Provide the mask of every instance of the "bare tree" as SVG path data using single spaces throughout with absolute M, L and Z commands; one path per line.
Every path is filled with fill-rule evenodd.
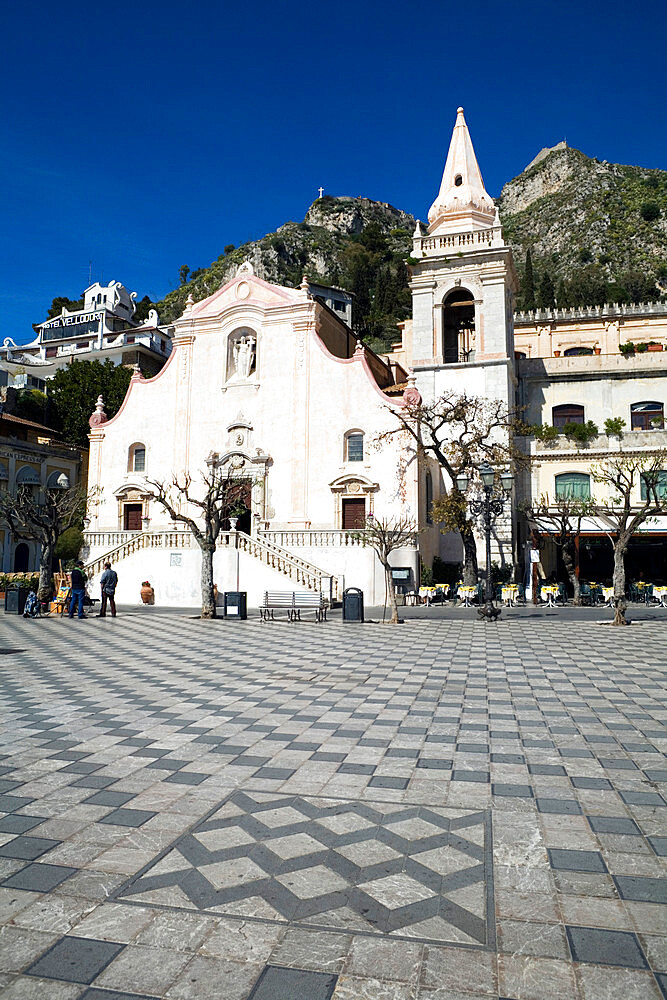
M 202 473 L 198 484 L 194 486 L 190 474 L 174 475 L 169 483 L 148 480 L 148 484 L 153 487 L 153 492 L 147 494 L 148 499 L 160 504 L 167 512 L 173 521 L 185 524 L 191 531 L 201 550 L 201 617 L 208 619 L 216 617 L 213 576 L 213 559 L 218 539 L 224 520 L 245 510 L 243 499 L 248 487 L 248 477 L 240 477 L 230 466 L 224 473 L 211 461 L 207 473 Z M 186 509 L 196 508 L 200 514 L 197 518 L 181 511 L 183 501 Z
M 567 495 L 550 500 L 548 494 L 543 494 L 535 504 L 522 504 L 522 509 L 531 527 L 547 533 L 562 553 L 563 561 L 570 582 L 573 588 L 573 603 L 577 606 L 581 604 L 578 558 L 578 540 L 581 536 L 583 519 L 595 515 L 596 507 L 594 500 Z
M 389 559 L 390 555 L 394 550 L 413 545 L 418 529 L 416 522 L 406 516 L 394 518 L 377 518 L 371 515 L 366 520 L 364 531 L 355 532 L 354 536 L 362 540 L 364 544 L 374 549 L 385 572 L 386 591 L 389 598 L 391 613 L 391 623 L 395 624 L 399 622 L 395 588 Z
M 667 463 L 667 451 L 662 450 L 649 454 L 622 454 L 608 459 L 591 469 L 594 481 L 607 487 L 610 493 L 609 501 L 594 503 L 594 514 L 604 527 L 612 543 L 614 554 L 613 583 L 614 593 L 613 599 L 615 611 L 613 625 L 627 625 L 625 614 L 627 607 L 625 592 L 625 558 L 631 538 L 652 517 L 667 513 L 667 496 L 662 495 L 661 483 L 662 471 Z M 633 503 L 633 498 L 643 482 L 645 498 L 640 505 Z
M 67 528 L 80 525 L 85 514 L 88 497 L 84 488 L 63 486 L 41 487 L 19 486 L 15 493 L 0 492 L 0 522 L 4 520 L 17 538 L 39 542 L 40 548 L 39 583 L 37 596 L 40 601 L 47 601 L 51 594 L 51 579 L 54 550 L 60 536 Z
M 416 443 L 418 454 L 433 457 L 445 471 L 450 481 L 448 492 L 434 502 L 432 508 L 433 519 L 447 531 L 459 531 L 464 549 L 464 582 L 468 585 L 475 585 L 478 576 L 477 547 L 474 532 L 475 521 L 470 514 L 465 498 L 455 486 L 455 477 L 465 472 L 473 482 L 477 479 L 477 468 L 485 460 L 495 466 L 518 461 L 519 455 L 512 446 L 510 435 L 516 424 L 515 417 L 500 400 L 491 400 L 462 393 L 452 393 L 441 397 L 433 403 L 407 400 L 402 410 L 392 410 L 400 425 L 380 436 L 382 440 L 407 431 Z

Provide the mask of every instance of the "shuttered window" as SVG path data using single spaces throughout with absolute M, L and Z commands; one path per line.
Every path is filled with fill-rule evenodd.
M 556 499 L 574 498 L 577 499 L 590 499 L 590 476 L 586 474 L 573 472 L 557 475 L 555 478 L 555 495 Z
M 650 488 L 652 499 L 656 498 L 660 500 L 667 499 L 667 471 L 661 471 L 657 473 L 657 478 L 650 477 Z M 641 491 L 641 500 L 646 501 L 648 497 L 649 487 L 646 477 L 642 474 L 640 487 Z

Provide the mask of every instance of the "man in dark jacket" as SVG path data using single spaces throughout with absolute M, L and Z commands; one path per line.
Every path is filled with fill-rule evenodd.
M 107 600 L 109 603 L 112 617 L 116 617 L 115 595 L 115 591 L 118 581 L 117 573 L 111 568 L 111 564 L 108 562 L 104 564 L 104 571 L 100 579 L 101 589 L 101 609 L 98 617 L 106 617 Z
M 71 593 L 69 609 L 69 618 L 73 619 L 75 607 L 78 605 L 78 618 L 82 619 L 86 617 L 83 612 L 83 603 L 85 591 L 85 577 L 82 571 L 83 562 L 78 559 L 71 573 Z

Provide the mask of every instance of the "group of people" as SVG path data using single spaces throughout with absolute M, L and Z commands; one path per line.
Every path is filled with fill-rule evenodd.
M 78 619 L 87 617 L 83 612 L 85 592 L 86 578 L 83 572 L 83 562 L 78 559 L 70 575 L 71 588 L 68 617 L 72 619 L 78 607 Z M 108 562 L 104 564 L 104 571 L 100 579 L 101 593 L 101 606 L 97 617 L 106 617 L 107 605 L 109 606 L 112 617 L 116 617 L 115 592 L 118 582 L 117 573 L 111 568 L 111 564 Z

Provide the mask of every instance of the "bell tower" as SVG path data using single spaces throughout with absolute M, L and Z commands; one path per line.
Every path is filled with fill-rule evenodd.
M 428 213 L 428 228 L 417 222 L 413 238 L 411 287 L 413 302 L 413 364 L 418 386 L 425 399 L 434 398 L 449 390 L 500 399 L 508 406 L 512 405 L 514 376 L 513 299 L 516 282 L 511 250 L 504 242 L 497 210 L 491 197 L 486 192 L 462 108 L 459 107 L 439 191 Z

